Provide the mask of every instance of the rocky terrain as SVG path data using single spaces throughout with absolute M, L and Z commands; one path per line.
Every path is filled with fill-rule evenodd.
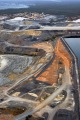
M 32 29 L 32 25 L 35 21 L 41 27 L 43 27 L 42 24 L 46 19 L 49 26 L 44 27 L 44 28 L 49 27 L 54 23 L 58 25 L 59 25 L 59 20 L 64 22 L 60 24 L 65 26 L 64 21 L 67 18 L 63 16 L 53 16 L 34 13 L 36 14 L 26 14 L 25 12 L 25 18 L 23 18 L 23 14 L 19 14 L 17 18 L 16 15 L 10 16 L 13 18 L 3 18 L 6 20 L 1 20 L 0 41 L 0 120 L 8 120 L 6 119 L 13 120 L 20 120 L 24 119 L 31 120 L 52 120 L 56 119 L 57 120 L 60 115 L 62 120 L 63 120 L 64 117 L 66 120 L 68 115 L 70 120 L 78 120 L 78 100 L 75 99 L 79 97 L 78 94 L 78 88 L 75 93 L 74 90 L 74 86 L 77 87 L 78 77 L 76 77 L 78 74 L 76 73 L 78 69 L 76 67 L 77 65 L 75 56 L 66 44 L 60 37 L 60 39 L 56 38 L 63 35 L 65 36 L 68 31 L 70 34 L 75 32 L 76 31 L 72 31 L 54 30 L 50 30 Z M 30 29 L 28 29 L 24 27 L 28 25 L 29 25 Z M 74 77 L 73 74 L 75 69 L 73 68 L 76 68 L 75 76 Z M 75 81 L 74 80 L 75 77 Z

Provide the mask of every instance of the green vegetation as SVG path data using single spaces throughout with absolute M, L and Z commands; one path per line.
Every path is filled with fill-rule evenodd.
M 63 2 L 62 4 L 62 2 L 60 3 L 52 2 L 48 1 L 50 2 L 47 1 L 45 5 L 45 2 L 40 2 L 36 3 L 36 5 L 35 6 L 31 6 L 28 8 L 18 9 L 14 9 L 0 10 L 0 14 L 12 14 L 16 13 L 29 12 L 37 12 L 42 13 L 42 12 L 51 14 L 66 15 L 71 16 L 75 16 L 80 15 L 80 1 L 79 3 L 77 2 L 72 2 L 74 3 L 70 2 L 69 3 L 67 2 L 68 3 Z

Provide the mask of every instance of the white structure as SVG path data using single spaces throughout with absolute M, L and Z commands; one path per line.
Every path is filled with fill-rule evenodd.
M 5 20 L 9 17 L 6 16 L 0 16 L 0 21 Z
M 72 21 L 78 23 L 80 22 L 80 19 L 78 19 L 76 20 Z
M 20 17 L 15 17 L 14 19 L 6 20 L 12 22 L 17 22 L 22 21 L 27 19 L 28 18 Z

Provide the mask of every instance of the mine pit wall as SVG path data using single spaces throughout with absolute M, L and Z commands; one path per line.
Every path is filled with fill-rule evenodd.
M 74 90 L 73 91 L 75 102 L 76 103 L 75 106 L 75 111 L 77 115 L 77 116 L 79 120 L 79 115 L 80 111 L 79 110 L 80 106 L 80 102 L 79 87 L 79 79 L 78 68 L 77 59 L 74 53 L 66 42 L 65 39 L 66 38 L 59 38 L 57 41 L 56 45 L 55 50 L 56 55 L 60 56 L 62 59 L 64 64 L 70 71 L 71 76 L 72 78 L 72 82 Z
M 7 46 L 6 43 L 3 48 L 0 48 L 0 54 L 9 54 L 22 55 L 35 56 L 40 56 L 45 54 L 45 51 L 42 49 L 35 48 L 31 47 L 27 47 L 26 45 L 26 47 L 22 46 L 18 47 L 20 46 L 13 46 L 15 45 L 11 46 Z
M 59 58 L 62 58 L 63 63 L 66 67 L 66 68 L 70 69 L 71 65 L 72 58 L 71 57 L 68 51 L 65 47 L 61 39 L 58 39 L 56 45 L 55 50 L 55 54 L 59 56 L 61 57 Z

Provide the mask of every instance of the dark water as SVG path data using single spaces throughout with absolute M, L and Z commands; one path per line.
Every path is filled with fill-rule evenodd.
M 28 0 L 0 0 L 0 10 L 9 9 L 13 8 L 11 9 L 21 8 L 28 8 L 30 4 L 31 6 L 32 4 L 33 3 L 26 1 Z
M 66 41 L 69 45 L 77 57 L 78 59 L 79 68 L 80 66 L 80 38 L 65 38 Z

